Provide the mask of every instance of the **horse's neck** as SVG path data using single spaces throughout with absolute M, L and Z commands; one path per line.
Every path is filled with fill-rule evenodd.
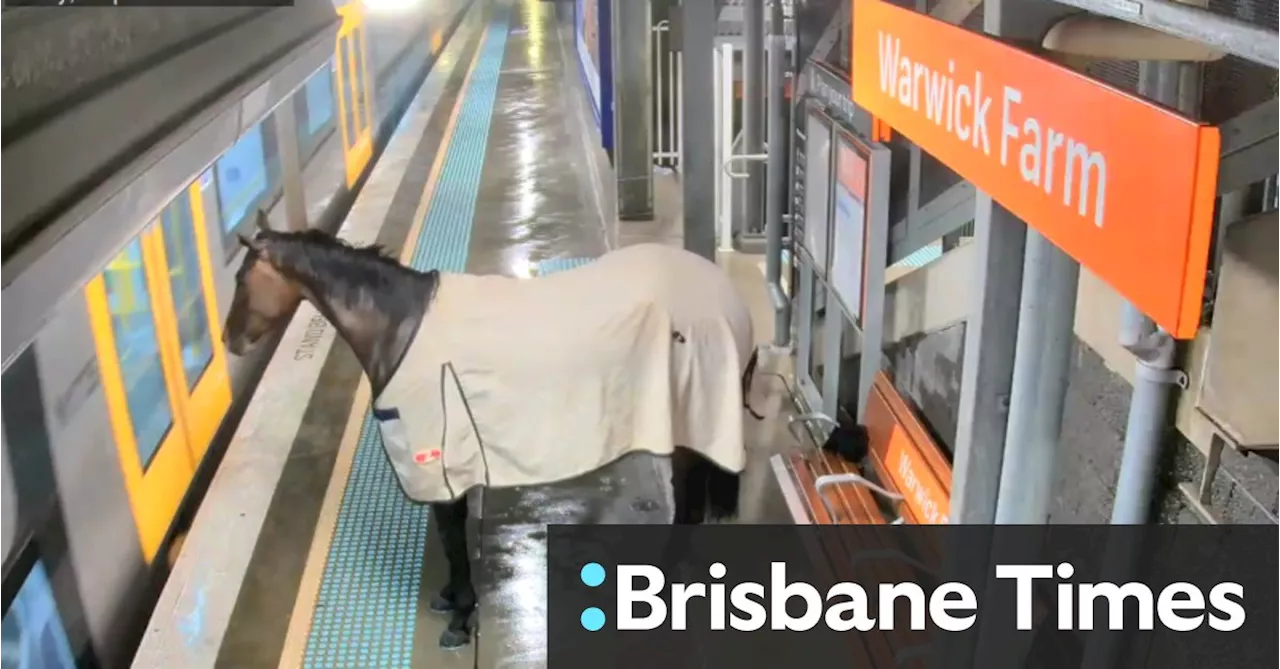
M 438 283 L 438 275 L 404 275 L 404 284 L 393 289 L 405 292 L 407 299 L 402 309 L 384 310 L 375 302 L 366 301 L 357 305 L 350 305 L 314 287 L 308 287 L 307 297 L 320 312 L 332 323 L 339 334 L 352 349 L 369 379 L 374 398 L 378 395 L 394 374 L 417 333 Z

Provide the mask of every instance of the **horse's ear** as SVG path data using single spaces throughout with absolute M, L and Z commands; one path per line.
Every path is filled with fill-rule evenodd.
M 264 251 L 263 244 L 257 240 L 247 237 L 243 234 L 236 234 L 240 244 L 246 248 L 255 251 L 260 252 Z
M 266 232 L 270 232 L 271 230 L 267 215 L 262 209 L 258 209 L 257 211 L 255 224 L 259 231 Z

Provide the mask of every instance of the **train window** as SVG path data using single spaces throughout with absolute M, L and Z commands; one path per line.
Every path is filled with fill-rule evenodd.
M 254 204 L 268 187 L 268 179 L 262 128 L 260 124 L 251 129 L 216 161 L 215 170 L 218 186 L 219 202 L 224 230 L 230 232 L 236 230 L 249 215 Z
M 306 103 L 305 123 L 299 125 L 310 135 L 315 135 L 325 128 L 332 118 L 333 112 L 332 61 L 309 79 L 305 86 L 305 93 L 303 98 Z
M 13 361 L 0 378 L 0 396 L 2 400 L 4 453 L 6 461 L 4 501 L 6 520 L 13 523 L 7 530 L 13 530 L 5 539 L 26 535 L 51 513 L 58 494 L 57 483 L 53 460 L 52 441 L 46 417 L 45 388 L 41 376 L 37 344 L 26 347 Z M 10 581 L 6 580 L 5 591 L 9 590 Z
M 205 369 L 213 357 L 213 347 L 203 286 L 193 218 L 191 197 L 185 192 L 163 211 L 161 221 L 171 292 L 174 305 L 182 365 L 188 390 L 194 389 Z
M 59 615 L 49 577 L 42 563 L 36 560 L 12 600 L 5 609 L 0 626 L 3 660 L 0 664 L 4 669 L 25 669 L 29 667 L 45 669 L 75 669 L 75 662 L 68 636 Z
M 109 312 L 121 374 L 140 462 L 145 471 L 171 426 L 173 419 L 166 384 L 142 251 L 141 237 L 134 240 L 112 260 L 103 276 Z
M 297 132 L 300 158 L 303 165 L 308 164 L 319 148 L 321 143 L 334 126 L 333 71 L 333 63 L 332 59 L 308 80 L 301 91 L 292 95 L 297 121 Z
M 219 214 L 225 235 L 224 252 L 228 262 L 238 254 L 240 247 L 233 242 L 236 233 L 250 234 L 256 209 L 269 210 L 282 193 L 281 167 L 275 125 L 273 116 L 268 116 L 247 132 L 215 162 L 214 169 Z

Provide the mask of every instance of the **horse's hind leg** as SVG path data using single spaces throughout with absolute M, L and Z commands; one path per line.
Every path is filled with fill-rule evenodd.
M 452 502 L 431 504 L 432 514 L 436 520 L 449 570 L 448 582 L 439 594 L 432 599 L 429 605 L 432 611 L 450 614 L 450 622 L 440 639 L 440 646 L 445 649 L 455 649 L 467 645 L 471 639 L 470 619 L 476 607 L 477 599 L 471 575 L 470 557 L 467 547 L 466 523 L 468 512 L 467 497 L 463 497 Z
M 674 505 L 673 524 L 701 524 L 705 519 L 708 490 L 708 475 L 703 457 L 683 447 L 677 447 L 672 454 L 672 481 Z
M 721 520 L 734 517 L 738 512 L 740 488 L 740 475 L 725 471 L 699 453 L 679 447 L 674 453 L 672 465 L 673 489 L 675 505 L 673 523 L 678 524 L 701 524 L 710 520 Z
M 722 469 L 714 463 L 698 455 L 698 457 L 705 472 L 704 476 L 706 481 L 708 515 L 711 520 L 726 520 L 737 516 L 739 509 L 739 505 L 741 482 L 741 474 L 728 472 Z

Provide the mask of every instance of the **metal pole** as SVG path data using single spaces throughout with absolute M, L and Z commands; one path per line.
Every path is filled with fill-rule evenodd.
M 750 155 L 763 152 L 762 141 L 766 95 L 764 62 L 766 58 L 764 34 L 764 11 L 767 0 L 744 0 L 743 96 L 743 142 L 742 153 Z M 734 230 L 735 236 L 744 233 L 760 233 L 762 226 L 761 195 L 763 191 L 762 166 L 750 161 L 746 166 L 747 177 L 739 206 L 742 212 L 743 230 Z M 725 104 L 732 106 L 732 97 Z
M 788 346 L 790 341 L 791 304 L 781 287 L 782 220 L 787 194 L 787 156 L 784 150 L 786 142 L 784 135 L 787 128 L 785 120 L 785 75 L 787 58 L 782 0 L 772 0 L 771 10 L 768 58 L 767 133 L 769 147 L 766 173 L 767 181 L 765 223 L 766 243 L 766 276 L 770 297 L 775 313 L 774 345 L 781 347 Z
M 721 167 L 715 163 L 713 48 L 715 41 L 718 3 L 714 0 L 684 0 L 679 9 L 681 39 L 676 72 L 677 87 L 680 96 L 677 132 L 682 177 L 684 248 L 714 262 L 716 258 L 715 171 Z
M 1055 480 L 1055 470 L 1074 334 L 1074 318 L 1080 265 L 1036 230 L 1028 230 L 1008 421 L 995 524 L 1046 524 Z

